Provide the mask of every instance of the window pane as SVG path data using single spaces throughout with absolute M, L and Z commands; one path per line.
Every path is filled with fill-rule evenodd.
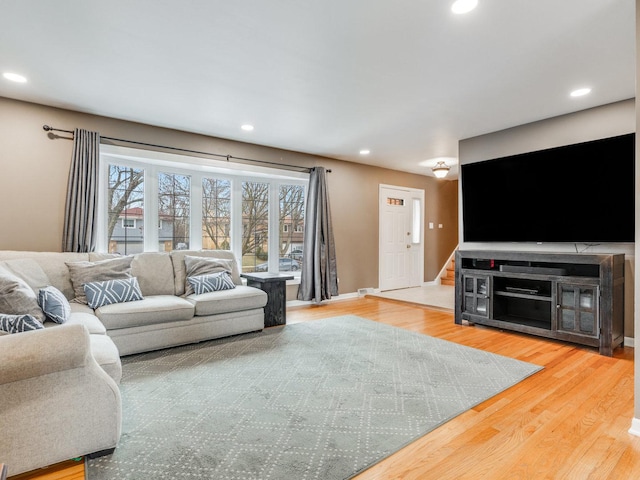
M 108 248 L 109 253 L 131 254 L 142 252 L 144 245 L 143 211 L 144 205 L 144 170 L 117 165 L 109 165 L 108 198 L 108 224 L 107 228 Z
M 159 173 L 158 177 L 159 219 L 162 224 L 159 234 L 160 249 L 165 251 L 189 249 L 190 207 L 190 176 L 177 174 Z
M 302 185 L 281 185 L 279 195 L 279 229 L 280 237 L 279 241 L 280 251 L 279 270 L 283 272 L 296 272 L 300 270 L 301 263 L 303 256 L 304 216 L 305 207 L 304 188 Z
M 202 246 L 203 249 L 215 249 L 230 250 L 231 246 L 230 230 L 231 220 L 231 181 L 211 178 L 204 178 L 202 187 L 202 215 L 203 219 Z
M 243 226 L 242 249 L 242 268 L 243 272 L 268 271 L 268 236 L 269 184 L 256 182 L 242 182 L 242 220 Z

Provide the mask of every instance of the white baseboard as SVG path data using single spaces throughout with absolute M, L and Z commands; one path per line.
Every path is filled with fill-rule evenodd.
M 356 292 L 351 292 L 353 293 L 342 294 L 335 296 L 328 300 L 324 300 L 321 302 L 305 301 L 295 300 L 291 300 L 286 302 L 286 307 L 292 307 L 310 305 L 314 305 L 337 302 L 339 301 L 352 299 L 359 298 L 359 294 Z
M 628 347 L 634 347 L 634 337 L 624 337 L 624 339 L 623 346 Z
M 628 430 L 628 434 L 629 433 L 636 436 L 640 436 L 640 419 L 636 418 L 632 418 L 631 428 Z

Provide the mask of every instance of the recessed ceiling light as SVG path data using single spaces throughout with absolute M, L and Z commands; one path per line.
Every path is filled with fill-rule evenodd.
M 8 80 L 19 83 L 24 83 L 28 80 L 23 76 L 18 74 L 9 72 L 5 72 L 4 74 L 3 72 L 3 77 Z
M 241 129 L 246 131 L 250 131 L 254 130 L 254 126 L 249 124 L 245 124 L 241 126 Z
M 451 9 L 453 13 L 458 14 L 462 14 L 467 13 L 475 9 L 478 3 L 478 0 L 457 0 L 452 4 Z
M 362 155 L 366 155 L 370 154 L 370 150 L 366 149 L 363 149 L 359 151 L 359 154 Z
M 591 88 L 581 88 L 573 91 L 570 94 L 571 97 L 578 97 L 586 95 L 591 92 Z

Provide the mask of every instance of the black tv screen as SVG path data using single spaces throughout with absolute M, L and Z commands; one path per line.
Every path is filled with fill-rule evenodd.
M 635 222 L 635 133 L 462 165 L 461 176 L 463 227 L 463 241 L 468 242 L 569 242 L 573 243 L 634 242 Z

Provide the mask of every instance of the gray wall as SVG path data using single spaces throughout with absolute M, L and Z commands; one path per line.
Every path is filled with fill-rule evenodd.
M 0 249 L 48 251 L 60 251 L 66 189 L 73 142 L 65 139 L 52 140 L 42 129 L 43 124 L 72 131 L 75 127 L 98 131 L 101 135 L 169 146 L 303 166 L 324 166 L 332 170 L 328 182 L 334 225 L 341 294 L 356 292 L 359 287 L 378 287 L 378 185 L 382 183 L 425 190 L 425 222 L 443 223 L 444 229 L 425 230 L 425 281 L 433 281 L 457 245 L 457 182 L 437 180 L 432 177 L 418 175 L 277 149 L 216 138 L 13 100 L 0 97 L 0 226 Z
M 459 144 L 460 165 L 512 155 L 635 132 L 636 118 L 635 99 L 622 101 L 512 128 L 463 140 Z M 635 248 L 633 244 L 606 244 L 592 247 L 581 246 L 581 250 L 596 253 L 622 253 L 626 254 L 625 269 L 625 337 L 634 337 L 634 294 Z M 463 242 L 462 211 L 459 218 L 460 249 L 468 250 L 472 249 L 575 252 L 575 244 L 549 243 L 540 245 L 528 243 L 477 243 Z

